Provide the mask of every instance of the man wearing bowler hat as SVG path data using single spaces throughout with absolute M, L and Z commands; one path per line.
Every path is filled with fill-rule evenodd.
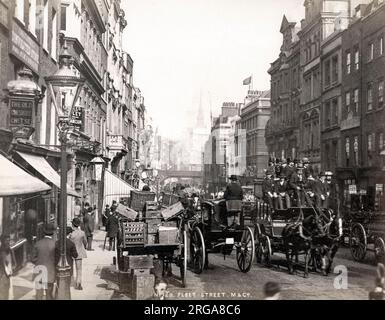
M 32 254 L 32 261 L 35 265 L 34 273 L 36 277 L 39 273 L 39 279 L 35 282 L 36 290 L 36 300 L 43 300 L 44 290 L 46 294 L 46 300 L 53 300 L 53 294 L 54 284 L 56 277 L 55 252 L 55 241 L 53 240 L 53 236 L 56 229 L 52 223 L 47 223 L 44 227 L 43 231 L 45 236 L 35 244 Z
M 78 255 L 75 259 L 76 278 L 75 279 L 75 290 L 83 290 L 81 283 L 82 281 L 82 260 L 87 257 L 87 253 L 85 249 L 87 246 L 87 239 L 85 233 L 80 229 L 81 222 L 79 218 L 75 218 L 72 220 L 73 230 L 69 237 L 69 239 L 74 243 Z

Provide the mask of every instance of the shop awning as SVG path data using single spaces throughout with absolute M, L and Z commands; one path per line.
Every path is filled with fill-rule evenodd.
M 119 203 L 120 198 L 126 198 L 130 196 L 131 190 L 137 190 L 125 181 L 111 172 L 111 171 L 107 169 L 105 170 L 104 185 L 104 205 L 107 204 L 111 205 L 112 201 L 115 200 Z
M 52 188 L 37 178 L 29 174 L 14 164 L 5 157 L 0 154 L 0 196 L 9 196 L 18 195 L 41 192 L 46 191 Z
M 54 185 L 60 189 L 60 184 L 61 180 L 60 176 L 46 160 L 41 156 L 34 155 L 28 154 L 21 152 L 16 152 L 26 161 L 37 171 L 49 181 L 54 184 Z M 76 197 L 80 197 L 80 195 L 72 188 L 68 185 L 67 186 L 67 194 Z

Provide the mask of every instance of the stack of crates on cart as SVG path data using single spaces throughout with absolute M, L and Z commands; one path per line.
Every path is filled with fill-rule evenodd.
M 136 222 L 122 221 L 121 225 L 122 229 L 121 231 L 123 236 L 123 247 L 134 246 L 143 246 L 146 242 L 146 227 L 145 223 L 140 222 Z
M 144 300 L 152 297 L 155 280 L 155 276 L 152 274 L 150 274 L 150 270 L 154 267 L 153 259 L 153 255 L 129 255 L 125 257 L 125 270 L 129 270 L 130 274 L 131 284 L 131 292 L 134 299 L 139 300 Z
M 144 214 L 145 216 L 145 220 L 147 224 L 147 236 L 148 244 L 153 244 L 157 242 L 157 240 L 158 228 L 162 221 L 162 216 L 161 211 L 158 210 L 158 206 L 157 202 L 151 201 L 146 201 L 145 206 L 145 210 Z

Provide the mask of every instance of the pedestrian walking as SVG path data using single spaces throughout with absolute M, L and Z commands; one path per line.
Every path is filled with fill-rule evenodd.
M 115 251 L 115 247 L 116 239 L 118 234 L 119 228 L 119 224 L 118 215 L 116 211 L 114 211 L 109 217 L 107 221 L 106 228 L 107 233 L 106 235 L 109 239 L 109 251 L 111 251 L 111 247 L 113 251 Z
M 36 279 L 37 275 L 42 275 L 35 281 L 36 291 L 36 300 L 42 300 L 45 291 L 46 296 L 46 300 L 53 300 L 53 295 L 54 285 L 56 277 L 55 252 L 55 242 L 52 238 L 56 229 L 52 223 L 44 225 L 44 238 L 38 241 L 35 245 L 33 249 L 32 257 L 32 261 L 35 265 L 34 274 Z
M 70 273 L 72 278 L 73 272 L 73 266 L 74 258 L 75 260 L 78 256 L 77 250 L 75 245 L 71 239 L 70 240 L 70 236 L 72 232 L 73 231 L 71 227 L 67 226 L 66 231 L 67 238 L 66 239 L 66 258 L 67 262 L 71 269 Z M 57 265 L 59 264 L 60 256 L 60 243 L 59 239 L 56 243 L 55 254 L 55 264 Z
M 88 207 L 88 212 L 85 214 L 84 219 L 84 231 L 86 235 L 87 239 L 87 250 L 89 251 L 93 251 L 92 247 L 93 235 L 94 230 L 95 226 L 95 220 L 94 216 L 95 214 L 92 208 L 90 207 Z
M 8 300 L 12 299 L 12 294 L 10 294 L 12 287 L 11 283 L 12 271 L 12 258 L 10 246 L 10 235 L 1 235 L 0 239 L 1 243 L 0 248 L 0 300 Z
M 82 262 L 84 258 L 87 258 L 87 254 L 85 249 L 87 246 L 87 241 L 85 233 L 80 228 L 80 219 L 75 218 L 71 221 L 74 229 L 70 235 L 69 238 L 74 244 L 76 248 L 77 252 L 77 256 L 75 259 L 76 276 L 75 281 L 75 290 L 83 290 L 82 285 Z
M 107 221 L 109 217 L 111 214 L 111 210 L 109 205 L 107 203 L 103 214 L 102 221 L 103 226 L 106 227 Z
M 267 282 L 264 286 L 264 296 L 265 296 L 264 300 L 279 300 L 280 298 L 280 296 L 281 288 L 279 284 L 275 282 Z

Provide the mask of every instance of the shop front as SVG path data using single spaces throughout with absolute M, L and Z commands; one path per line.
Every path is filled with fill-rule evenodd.
M 11 246 L 15 269 L 21 269 L 27 260 L 27 254 L 29 250 L 28 246 L 31 244 L 28 240 L 29 235 L 28 226 L 31 218 L 37 218 L 28 209 L 28 204 L 33 199 L 39 198 L 51 190 L 50 186 L 26 172 L 13 163 L 0 153 L 0 183 L 0 233 L 10 235 Z

